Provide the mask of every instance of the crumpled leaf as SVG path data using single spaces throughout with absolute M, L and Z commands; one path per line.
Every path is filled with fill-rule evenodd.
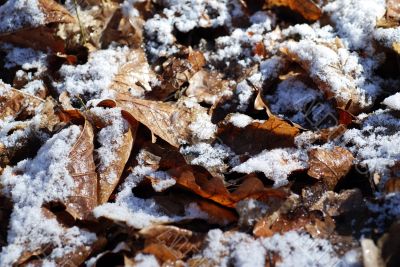
M 315 21 L 313 20 L 318 20 L 321 16 L 322 15 L 322 11 L 320 7 L 312 0 L 266 0 L 266 4 L 269 6 L 283 6 L 287 7 L 296 12 L 302 15 L 305 19 Z
M 74 17 L 63 6 L 52 0 L 38 0 L 38 7 L 42 12 L 44 16 L 44 21 L 39 25 L 32 25 L 31 20 L 22 19 L 22 23 L 13 28 L 9 28 L 4 32 L 0 32 L 0 42 L 7 42 L 26 47 L 30 47 L 39 50 L 43 50 L 47 51 L 49 49 L 55 52 L 64 52 L 64 41 L 55 36 L 55 31 L 50 27 L 45 26 L 51 24 L 71 23 L 75 21 Z M 10 20 L 21 20 L 20 16 L 25 16 L 24 11 L 16 10 L 14 9 L 16 13 L 1 14 L 4 12 L 0 7 L 0 17 L 11 17 Z
M 130 47 L 139 48 L 142 41 L 144 19 L 137 17 L 128 19 L 123 16 L 122 8 L 117 8 L 114 12 L 108 21 L 106 26 L 101 34 L 100 41 L 102 48 L 106 48 L 113 42 L 117 42 L 123 45 L 127 45 Z
M 307 174 L 316 179 L 323 179 L 326 184 L 327 184 L 329 189 L 333 190 L 339 180 L 347 174 L 352 166 L 354 158 L 351 152 L 341 147 L 335 147 L 331 150 L 329 150 L 320 148 L 316 148 L 309 151 L 309 169 Z
M 65 203 L 66 211 L 72 215 L 76 219 L 82 220 L 88 218 L 92 210 L 97 206 L 98 202 L 97 192 L 98 192 L 96 167 L 94 163 L 93 154 L 94 147 L 93 142 L 94 135 L 92 125 L 86 120 L 81 134 L 71 150 L 69 157 L 69 163 L 67 167 L 68 171 L 75 181 L 75 187 L 72 194 Z
M 202 53 L 198 51 L 193 51 L 190 47 L 189 49 L 182 51 L 180 57 L 169 57 L 162 65 L 162 73 L 160 78 L 161 80 L 161 86 L 150 92 L 149 96 L 154 99 L 161 100 L 170 99 L 173 95 L 177 100 L 182 94 L 181 87 L 191 79 L 195 73 L 199 71 L 205 64 L 205 59 Z
M 283 198 L 287 195 L 282 190 L 265 188 L 260 180 L 253 176 L 249 176 L 244 181 L 236 190 L 230 193 L 225 186 L 223 181 L 219 178 L 211 176 L 208 172 L 202 171 L 202 172 L 194 170 L 190 165 L 184 165 L 169 170 L 168 172 L 176 181 L 178 185 L 204 198 L 209 199 L 223 206 L 234 208 L 239 201 L 248 198 L 264 200 L 271 198 Z
M 133 95 L 137 97 L 143 95 L 147 92 L 151 91 L 152 89 L 150 85 L 151 81 L 156 79 L 156 75 L 151 69 L 146 59 L 146 55 L 142 49 L 137 49 L 130 51 L 127 59 L 127 63 L 121 66 L 118 73 L 114 77 L 112 82 L 110 86 L 110 91 L 114 94 L 118 94 L 119 97 L 125 95 L 128 97 Z
M 158 136 L 173 146 L 178 147 L 182 144 L 196 140 L 195 134 L 190 128 L 191 123 L 201 118 L 202 119 L 209 117 L 205 108 L 197 105 L 191 107 L 186 104 L 184 100 L 175 103 L 138 99 L 125 94 L 117 94 L 115 102 L 111 100 L 103 101 L 98 105 L 105 105 L 109 106 L 116 105 L 126 111 L 135 119 L 150 129 L 152 133 Z
M 186 96 L 191 97 L 195 97 L 200 102 L 204 102 L 208 104 L 213 104 L 224 94 L 229 94 L 230 92 L 228 86 L 228 81 L 222 79 L 222 75 L 217 72 L 213 72 L 205 70 L 200 70 L 191 77 L 189 81 L 189 85 L 185 92 Z
M 155 255 L 161 262 L 170 261 L 175 261 L 198 251 L 202 244 L 204 238 L 204 234 L 196 233 L 189 230 L 179 228 L 175 226 L 154 225 L 139 231 L 139 235 L 145 240 L 144 248 L 143 252 Z
M 240 154 L 248 153 L 252 155 L 257 154 L 266 149 L 270 149 L 288 147 L 294 147 L 294 139 L 300 132 L 299 128 L 286 121 L 275 116 L 271 116 L 264 122 L 258 121 L 254 121 L 242 128 L 236 127 L 231 123 L 227 123 L 220 127 L 217 135 L 223 143 L 230 147 L 235 153 Z
M 0 82 L 0 119 L 3 119 L 9 116 L 15 117 L 18 116 L 26 117 L 27 116 L 31 116 L 35 113 L 35 109 L 40 105 L 46 101 L 37 97 L 12 88 L 4 83 Z

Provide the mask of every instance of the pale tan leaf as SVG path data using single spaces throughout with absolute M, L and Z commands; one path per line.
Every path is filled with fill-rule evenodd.
M 142 96 L 146 92 L 151 90 L 150 81 L 156 79 L 156 75 L 151 69 L 147 61 L 145 53 L 142 49 L 135 49 L 130 52 L 127 58 L 127 63 L 121 66 L 118 72 L 115 76 L 109 88 L 110 91 L 119 95 L 136 96 Z

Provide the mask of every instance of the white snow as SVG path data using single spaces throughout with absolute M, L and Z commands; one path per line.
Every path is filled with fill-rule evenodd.
M 350 150 L 362 166 L 367 167 L 370 174 L 378 173 L 384 179 L 381 179 L 381 186 L 386 181 L 388 168 L 394 164 L 400 157 L 400 134 L 398 130 L 400 126 L 400 120 L 386 111 L 378 110 L 364 119 L 361 129 L 350 129 L 345 132 L 343 136 L 342 141 Z
M 322 9 L 330 15 L 331 19 L 334 23 L 339 35 L 348 47 L 353 50 L 364 49 L 368 52 L 373 52 L 372 42 L 373 34 L 377 19 L 381 18 L 386 13 L 385 0 L 337 0 L 330 2 Z
M 189 124 L 188 128 L 191 130 L 194 137 L 199 140 L 207 140 L 213 138 L 217 129 L 217 126 L 211 122 L 211 117 L 205 112 L 199 112 L 197 113 L 196 114 L 196 118 Z
M 304 169 L 307 167 L 307 154 L 303 151 L 289 148 L 287 149 L 282 149 L 264 150 L 259 154 L 254 156 L 238 166 L 234 167 L 232 170 L 236 172 L 242 173 L 263 172 L 266 177 L 274 181 L 274 186 L 277 187 L 282 186 L 288 183 L 287 177 L 294 171 Z
M 282 261 L 276 265 L 280 267 L 305 266 L 315 267 L 324 266 L 337 266 L 341 260 L 337 256 L 332 246 L 329 241 L 323 239 L 313 238 L 306 234 L 299 233 L 294 231 L 290 231 L 282 235 L 276 234 L 270 238 L 264 238 L 260 241 L 267 251 L 272 251 L 277 252 L 280 256 Z
M 1 20 L 0 27 L 0 33 L 14 32 L 24 28 L 31 28 L 39 26 L 45 24 L 45 15 L 42 11 L 38 0 L 9 0 L 0 6 L 0 16 Z
M 122 64 L 126 63 L 127 55 L 129 51 L 128 47 L 111 47 L 104 50 L 99 50 L 94 52 L 89 55 L 88 62 L 82 65 L 63 65 L 59 71 L 61 78 L 61 80 L 54 83 L 55 88 L 61 93 L 65 91 L 74 96 L 82 96 L 84 95 L 96 98 L 108 97 L 112 97 L 107 89 L 108 89 L 115 75 Z
M 397 93 L 393 95 L 384 99 L 383 104 L 384 104 L 390 108 L 394 110 L 400 110 L 400 93 Z
M 253 118 L 247 115 L 239 113 L 235 113 L 230 116 L 229 121 L 231 123 L 235 126 L 240 128 L 244 128 L 245 127 L 253 122 Z
M 52 259 L 61 257 L 67 253 L 73 252 L 76 247 L 90 244 L 96 239 L 96 235 L 79 229 L 78 227 L 64 228 L 53 218 L 49 218 L 44 215 L 41 208 L 44 203 L 55 200 L 62 200 L 71 195 L 75 184 L 67 169 L 67 165 L 69 161 L 68 156 L 81 131 L 78 126 L 71 126 L 56 134 L 45 143 L 39 150 L 35 158 L 22 160 L 14 167 L 7 166 L 0 177 L 3 194 L 11 198 L 14 204 L 11 216 L 7 240 L 8 244 L 0 253 L 0 266 L 9 266 L 18 259 L 25 250 L 34 251 L 48 245 L 55 246 L 48 258 Z
M 99 107 L 97 107 L 90 109 L 90 113 L 94 115 L 103 122 L 106 126 L 100 130 L 97 134 L 97 140 L 101 146 L 95 150 L 97 158 L 99 159 L 99 171 L 103 172 L 119 160 L 118 153 L 119 149 L 124 145 L 123 141 L 124 141 L 123 135 L 127 132 L 128 128 L 128 124 L 123 118 L 121 114 L 121 109 L 117 108 L 107 109 Z M 117 174 L 111 173 L 107 179 L 110 184 L 114 181 Z

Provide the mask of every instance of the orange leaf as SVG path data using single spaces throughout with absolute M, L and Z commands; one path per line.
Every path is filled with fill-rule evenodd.
M 234 125 L 229 123 L 221 127 L 218 133 L 218 137 L 237 154 L 246 154 L 244 153 L 255 154 L 260 153 L 262 150 L 294 146 L 294 137 L 301 132 L 299 128 L 286 121 L 275 116 L 270 116 L 270 118 L 264 122 L 259 122 L 255 121 L 242 128 L 235 127 Z
M 305 19 L 315 21 L 313 20 L 318 20 L 321 16 L 322 15 L 322 11 L 320 8 L 314 1 L 310 0 L 266 0 L 268 6 L 284 6 L 289 8 L 295 12 L 296 12 L 302 15 Z

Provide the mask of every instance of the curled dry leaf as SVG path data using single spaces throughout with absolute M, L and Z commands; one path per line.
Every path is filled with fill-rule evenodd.
M 194 74 L 189 81 L 189 85 L 185 92 L 186 96 L 191 97 L 195 97 L 200 102 L 204 102 L 209 104 L 213 104 L 225 93 L 229 94 L 228 81 L 222 79 L 222 75 L 217 72 L 208 71 L 203 69 Z
M 209 199 L 223 206 L 227 207 L 234 208 L 239 201 L 248 198 L 252 198 L 262 200 L 268 200 L 271 198 L 278 198 L 282 199 L 286 197 L 286 193 L 282 190 L 265 188 L 262 182 L 256 177 L 251 175 L 247 176 L 242 184 L 234 191 L 230 193 L 225 186 L 223 181 L 219 178 L 211 176 L 206 170 L 201 171 L 198 167 L 197 172 L 190 164 L 185 166 L 182 166 L 171 169 L 167 172 L 176 180 L 176 184 L 204 198 Z
M 329 189 L 333 190 L 334 188 L 341 178 L 345 176 L 353 165 L 354 158 L 351 152 L 341 147 L 335 147 L 331 150 L 319 148 L 313 149 L 309 151 L 309 169 L 307 174 L 316 179 L 322 179 L 327 184 Z
M 0 119 L 3 119 L 9 116 L 14 117 L 18 116 L 23 117 L 32 116 L 35 112 L 36 108 L 46 101 L 34 96 L 15 89 L 5 84 L 0 81 Z
M 14 33 L 21 30 L 29 28 L 35 28 L 46 25 L 52 23 L 69 23 L 74 22 L 73 16 L 69 13 L 67 9 L 55 1 L 51 0 L 38 0 L 36 9 L 39 9 L 42 14 L 33 14 L 31 8 L 35 9 L 35 6 L 31 7 L 26 3 L 19 7 L 10 8 L 13 4 L 18 6 L 18 3 L 14 4 L 15 1 L 10 1 L 6 4 L 0 7 L 0 17 L 6 21 L 14 22 L 10 25 L 16 24 L 12 27 L 7 27 L 5 26 L 0 28 L 0 36 L 9 34 Z M 37 21 L 26 19 L 37 15 L 45 17 L 38 25 Z M 36 2 L 31 2 L 34 4 Z
M 266 4 L 269 6 L 283 6 L 287 7 L 296 12 L 302 15 L 305 19 L 315 21 L 313 20 L 318 20 L 321 16 L 322 15 L 322 11 L 320 7 L 312 0 L 266 0 Z
M 29 5 L 27 4 L 23 6 L 20 10 L 13 8 L 13 12 L 9 12 L 9 9 L 0 7 L 0 17 L 4 18 L 16 23 L 16 27 L 5 27 L 5 31 L 0 31 L 0 41 L 16 44 L 21 46 L 30 47 L 39 50 L 45 50 L 49 49 L 55 52 L 64 52 L 64 41 L 55 36 L 55 31 L 51 28 L 45 25 L 52 24 L 71 23 L 75 21 L 74 17 L 70 14 L 66 8 L 52 0 L 37 0 L 37 8 L 41 11 L 44 18 L 42 22 L 38 24 L 32 24 L 31 20 L 25 18 L 25 13 L 29 14 L 28 18 L 32 16 Z
M 146 100 L 135 98 L 126 94 L 117 94 L 115 103 L 113 104 L 111 100 L 102 101 L 99 105 L 105 105 L 109 106 L 116 105 L 131 115 L 135 119 L 150 129 L 152 133 L 158 136 L 173 146 L 178 147 L 184 143 L 195 141 L 197 137 L 190 128 L 191 123 L 195 122 L 200 118 L 204 120 L 208 118 L 207 110 L 199 105 L 191 107 L 185 104 L 184 100 L 176 103 Z
M 72 194 L 65 203 L 66 211 L 72 215 L 76 219 L 82 220 L 87 219 L 91 212 L 98 204 L 97 192 L 98 192 L 96 168 L 94 163 L 93 154 L 94 147 L 93 142 L 94 133 L 91 124 L 86 120 L 83 129 L 78 139 L 71 150 L 69 157 L 69 163 L 67 167 L 68 171 L 75 181 L 75 187 Z
M 142 41 L 142 34 L 144 21 L 138 16 L 134 18 L 130 18 L 129 20 L 123 16 L 122 8 L 119 8 L 114 11 L 105 28 L 101 34 L 100 40 L 101 46 L 103 49 L 108 47 L 112 42 L 117 42 L 123 45 L 127 45 L 131 47 L 139 48 Z
M 146 92 L 151 91 L 150 82 L 156 78 L 155 73 L 151 69 L 146 59 L 146 55 L 142 49 L 136 49 L 131 51 L 127 57 L 127 63 L 121 66 L 118 72 L 114 77 L 112 82 L 109 88 L 112 94 L 116 94 L 120 97 L 125 96 L 129 98 L 131 96 L 142 96 Z
M 221 126 L 218 132 L 217 136 L 237 154 L 243 154 L 248 153 L 254 155 L 266 149 L 270 149 L 288 147 L 294 147 L 294 139 L 300 132 L 299 128 L 286 121 L 275 116 L 271 116 L 266 121 L 262 122 L 258 121 L 254 121 L 242 128 L 237 127 L 231 123 L 227 123 Z
M 199 250 L 202 244 L 204 238 L 204 234 L 196 233 L 189 230 L 179 228 L 175 226 L 154 225 L 139 231 L 139 235 L 145 240 L 144 248 L 143 252 L 155 255 L 160 261 L 164 262 L 169 260 L 174 261 L 181 259 L 190 254 Z

